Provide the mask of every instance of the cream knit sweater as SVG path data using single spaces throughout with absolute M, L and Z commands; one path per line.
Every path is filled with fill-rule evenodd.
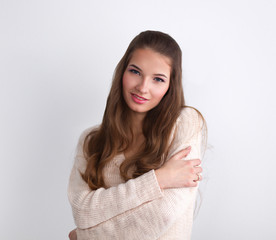
M 83 156 L 82 147 L 84 138 L 92 128 L 90 128 L 81 135 L 78 145 L 74 165 L 70 177 L 68 189 L 68 195 L 77 229 L 77 234 L 78 240 L 94 240 L 99 239 L 103 240 L 108 239 L 112 240 L 116 239 L 121 240 L 153 240 L 157 239 L 164 240 L 187 240 L 191 238 L 191 234 L 193 219 L 193 214 L 197 188 L 178 188 L 161 190 L 158 184 L 154 169 L 135 179 L 124 182 L 119 173 L 119 167 L 124 159 L 123 153 L 117 156 L 104 168 L 104 178 L 106 182 L 110 187 L 106 189 L 102 188 L 91 191 L 87 184 L 81 177 L 80 172 L 84 172 L 86 168 L 86 161 Z M 177 120 L 171 137 L 173 143 L 169 153 L 168 159 L 175 153 L 188 146 L 192 147 L 191 151 L 185 160 L 190 159 L 201 158 L 200 150 L 201 142 L 201 128 L 202 122 L 195 110 L 188 108 L 184 108 Z

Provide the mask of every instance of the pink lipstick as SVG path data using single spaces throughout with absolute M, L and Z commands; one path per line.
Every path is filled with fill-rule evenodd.
M 132 93 L 131 92 L 131 96 L 133 100 L 133 101 L 139 104 L 142 104 L 148 101 L 148 99 L 142 97 L 136 94 Z

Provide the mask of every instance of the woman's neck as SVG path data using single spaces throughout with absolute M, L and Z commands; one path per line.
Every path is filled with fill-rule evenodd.
M 134 137 L 135 138 L 140 136 L 143 135 L 143 123 L 145 116 L 145 114 L 143 113 L 132 113 L 131 116 L 131 121 L 132 129 Z
M 129 158 L 136 154 L 136 153 L 140 151 L 145 141 L 145 138 L 143 132 L 143 122 L 145 115 L 143 116 L 142 114 L 138 114 L 134 113 L 136 114 L 131 114 L 131 125 L 133 134 L 133 138 L 131 140 L 130 144 L 126 150 L 125 150 L 124 154 L 126 158 Z

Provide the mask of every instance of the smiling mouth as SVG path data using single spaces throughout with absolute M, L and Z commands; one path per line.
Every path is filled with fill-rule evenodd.
M 142 97 L 136 94 L 132 93 L 130 94 L 139 100 L 144 101 L 148 101 L 148 99 Z

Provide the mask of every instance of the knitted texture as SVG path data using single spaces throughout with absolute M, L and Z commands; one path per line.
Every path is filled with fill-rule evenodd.
M 178 188 L 161 190 L 158 184 L 154 169 L 137 178 L 124 182 L 120 175 L 119 166 L 124 160 L 124 154 L 117 155 L 104 169 L 104 177 L 106 184 L 111 187 L 106 189 L 102 188 L 92 191 L 87 184 L 82 178 L 80 174 L 84 172 L 86 168 L 86 160 L 84 159 L 82 149 L 84 138 L 91 131 L 91 127 L 81 135 L 77 148 L 75 160 L 73 168 L 70 177 L 68 189 L 68 195 L 77 229 L 77 234 L 78 240 L 114 239 L 123 240 L 153 240 L 157 239 L 162 240 L 187 240 L 191 238 L 191 234 L 193 219 L 193 214 L 197 188 Z M 177 120 L 171 136 L 172 144 L 169 152 L 168 159 L 174 154 L 184 148 L 191 146 L 191 152 L 184 160 L 201 158 L 201 132 L 202 122 L 195 110 L 188 108 L 184 108 Z

